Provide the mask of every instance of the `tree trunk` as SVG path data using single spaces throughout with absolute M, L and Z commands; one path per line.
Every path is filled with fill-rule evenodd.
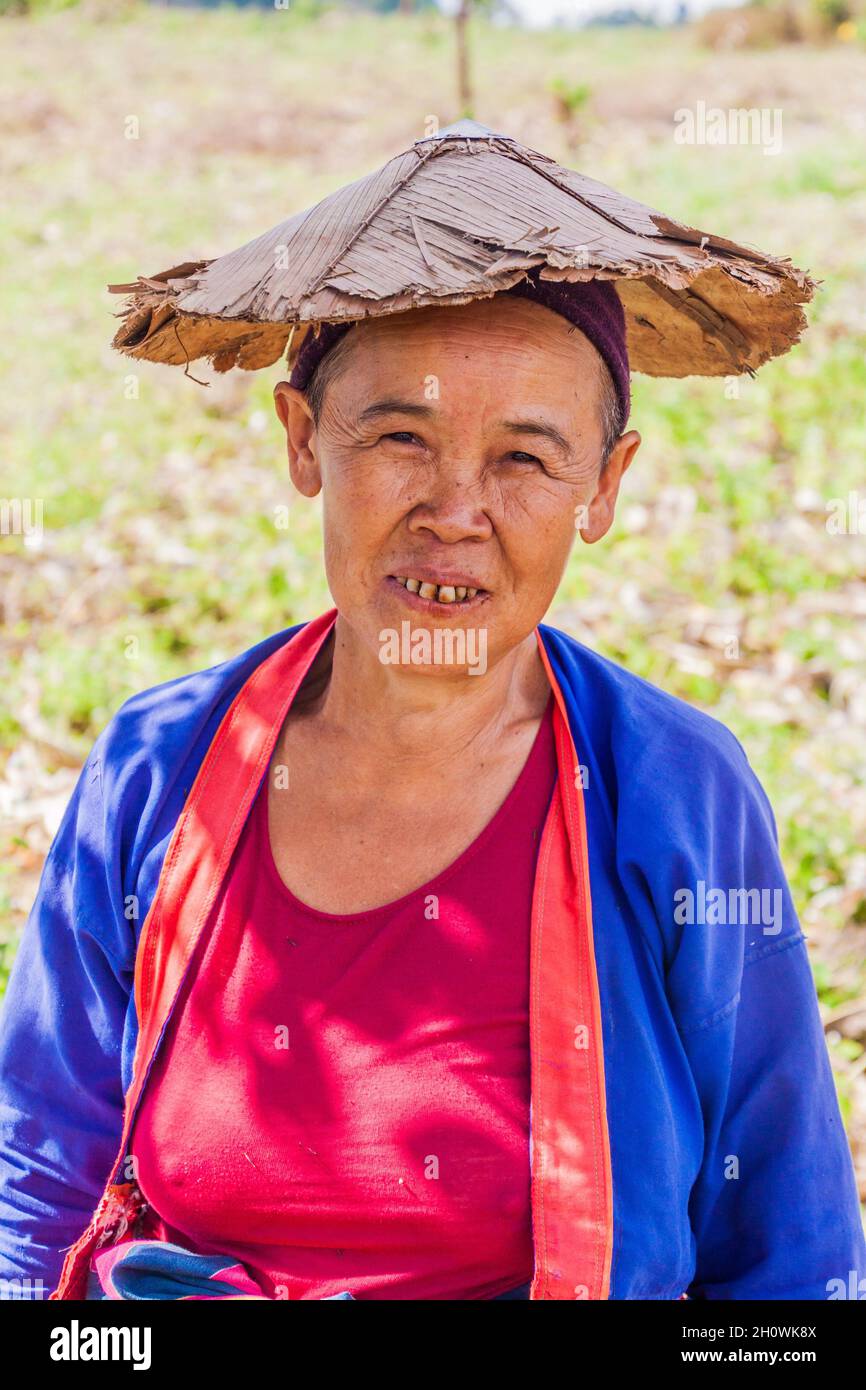
M 456 32 L 458 98 L 461 116 L 472 116 L 472 96 L 469 69 L 468 36 L 468 23 L 470 12 L 471 0 L 460 0 L 460 4 L 455 16 Z

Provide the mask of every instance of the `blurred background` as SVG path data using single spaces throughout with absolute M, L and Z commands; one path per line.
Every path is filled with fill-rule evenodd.
M 0 333 L 0 991 L 33 897 L 43 859 L 89 746 L 123 700 L 142 688 L 212 664 L 330 606 L 320 561 L 318 504 L 292 495 L 271 394 L 280 368 L 219 376 L 200 361 L 184 372 L 125 359 L 110 349 L 119 302 L 104 286 L 231 250 L 464 113 L 689 224 L 791 259 L 821 282 L 802 343 L 751 379 L 634 380 L 633 426 L 644 435 L 611 535 L 590 550 L 578 542 L 550 620 L 616 661 L 723 720 L 741 740 L 774 805 L 785 866 L 809 945 L 843 1111 L 866 1197 L 866 178 L 866 0 L 796 0 L 712 9 L 703 4 L 510 0 L 506 3 L 324 3 L 148 4 L 141 0 L 0 0 L 0 161 L 3 167 Z M 712 112 L 758 111 L 750 139 L 711 139 Z

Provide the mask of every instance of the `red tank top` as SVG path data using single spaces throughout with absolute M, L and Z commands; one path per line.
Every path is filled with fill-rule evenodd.
M 324 913 L 302 904 L 280 879 L 268 839 L 266 778 L 245 825 L 219 898 L 213 929 L 196 952 L 143 1096 L 131 1144 L 141 1191 L 161 1220 L 159 1235 L 200 1252 L 228 1254 L 244 1264 L 270 1297 L 318 1299 L 349 1289 L 357 1299 L 485 1299 L 525 1282 L 533 1273 L 529 1155 L 529 956 L 531 904 L 538 846 L 556 775 L 551 701 L 525 765 L 508 797 L 482 833 L 450 867 L 422 887 L 383 907 L 349 916 Z

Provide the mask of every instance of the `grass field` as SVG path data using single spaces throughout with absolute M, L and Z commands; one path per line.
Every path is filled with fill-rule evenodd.
M 0 938 L 8 968 L 48 844 L 88 746 L 124 698 L 141 688 L 217 661 L 328 605 L 319 557 L 319 508 L 290 494 L 271 393 L 279 368 L 221 378 L 195 363 L 203 388 L 176 370 L 134 363 L 109 350 L 117 303 L 104 286 L 233 248 L 422 136 L 426 118 L 455 119 L 452 34 L 444 19 L 154 9 L 129 3 L 112 19 L 73 9 L 39 20 L 0 20 L 0 162 L 13 194 L 0 209 L 3 298 L 0 322 L 0 497 L 42 499 L 43 537 L 0 536 L 3 686 L 0 707 Z M 866 516 L 837 535 L 826 524 L 832 499 L 866 498 L 866 185 L 864 171 L 866 48 L 851 43 L 720 54 L 703 50 L 691 29 L 532 34 L 474 26 L 475 116 L 686 222 L 791 258 L 822 282 L 802 344 L 751 380 L 634 381 L 633 424 L 644 436 L 613 533 L 597 548 L 577 547 L 550 619 L 607 655 L 720 718 L 741 738 L 775 808 L 785 863 L 810 946 L 843 1106 L 866 1195 Z M 673 141 L 673 112 L 698 103 L 782 110 L 784 148 L 682 146 Z M 557 120 L 550 83 L 589 83 L 590 103 L 576 135 Z M 275 527 L 275 509 L 290 500 L 290 529 Z

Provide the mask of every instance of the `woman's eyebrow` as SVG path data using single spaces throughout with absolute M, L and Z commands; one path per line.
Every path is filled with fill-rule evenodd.
M 420 417 L 427 418 L 433 415 L 433 409 L 429 406 L 397 398 L 385 398 L 367 405 L 357 418 L 360 424 L 389 414 L 400 413 Z
M 544 421 L 530 420 L 503 421 L 503 427 L 510 431 L 527 434 L 548 439 L 565 453 L 571 453 L 572 448 L 571 444 L 561 432 L 553 425 Z
M 398 413 L 413 416 L 417 418 L 431 418 L 435 412 L 430 406 L 398 398 L 384 398 L 368 405 L 361 412 L 358 418 L 358 423 L 366 423 L 386 415 Z M 571 442 L 550 422 L 534 420 L 514 420 L 502 422 L 504 428 L 510 431 L 548 439 L 565 454 L 570 454 L 572 450 Z

